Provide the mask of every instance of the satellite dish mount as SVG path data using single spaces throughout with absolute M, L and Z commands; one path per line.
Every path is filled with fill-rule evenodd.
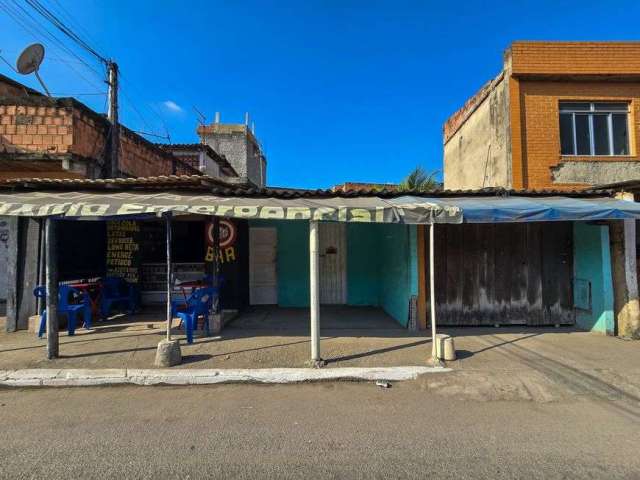
M 17 70 L 20 74 L 27 75 L 34 73 L 41 86 L 46 92 L 47 96 L 51 96 L 49 91 L 39 75 L 39 69 L 44 59 L 45 53 L 45 49 L 43 45 L 39 43 L 34 43 L 23 50 L 23 51 L 18 58 L 17 63 Z

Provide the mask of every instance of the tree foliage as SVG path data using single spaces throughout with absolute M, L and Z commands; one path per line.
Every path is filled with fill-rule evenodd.
M 414 191 L 425 192 L 434 190 L 438 188 L 439 184 L 436 179 L 437 171 L 432 171 L 431 173 L 427 173 L 422 167 L 418 166 L 404 178 L 398 187 L 398 191 Z

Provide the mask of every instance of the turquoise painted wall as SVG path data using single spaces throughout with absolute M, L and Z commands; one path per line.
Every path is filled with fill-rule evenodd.
M 347 301 L 349 305 L 372 306 L 378 306 L 380 290 L 379 283 L 380 266 L 379 241 L 379 232 L 377 232 L 379 225 L 363 224 L 347 224 Z
M 412 295 L 417 295 L 418 287 L 417 246 L 417 230 L 415 226 L 397 225 L 379 225 L 380 230 L 379 239 L 380 277 L 380 306 L 403 326 L 407 326 L 409 311 L 409 300 Z
M 609 236 L 608 226 L 598 225 L 592 225 L 582 222 L 574 222 L 574 278 L 587 280 L 591 282 L 591 292 L 592 298 L 590 311 L 580 309 L 576 309 L 576 322 L 577 326 L 586 330 L 612 335 L 614 331 L 613 292 L 611 266 Z
M 411 295 L 417 295 L 418 286 L 417 243 L 417 231 L 416 226 L 371 224 L 347 224 L 347 304 L 357 306 L 379 306 L 405 327 L 408 321 L 409 300 Z M 309 307 L 309 268 L 308 223 L 303 221 L 255 220 L 250 222 L 250 226 L 275 227 L 278 233 L 277 270 L 278 278 L 278 305 L 285 307 Z

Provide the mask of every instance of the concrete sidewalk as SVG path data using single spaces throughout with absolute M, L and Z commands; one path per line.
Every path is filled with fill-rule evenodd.
M 640 403 L 640 343 L 563 328 L 513 328 L 484 328 L 442 329 L 455 337 L 458 360 L 447 364 L 451 371 L 420 377 L 425 387 L 439 394 L 481 400 L 509 400 L 516 399 L 546 402 L 590 394 L 606 399 L 621 398 Z M 60 371 L 68 369 L 85 370 L 117 369 L 126 371 L 152 369 L 156 346 L 164 335 L 162 322 L 140 315 L 135 322 L 115 320 L 97 326 L 94 332 L 78 331 L 78 335 L 71 337 L 61 333 L 60 358 L 51 361 L 45 360 L 45 342 L 29 332 L 0 333 L 0 370 L 49 369 Z M 245 369 L 303 369 L 306 373 L 313 370 L 306 368 L 310 347 L 308 333 L 301 328 L 274 328 L 266 318 L 252 318 L 249 329 L 233 322 L 219 338 L 198 338 L 192 346 L 182 342 L 183 364 L 170 371 L 179 371 L 188 376 L 191 370 L 229 371 Z M 322 354 L 329 364 L 322 371 L 331 372 L 350 368 L 427 367 L 431 349 L 430 338 L 421 332 L 415 335 L 403 328 L 322 329 Z
M 451 369 L 416 366 L 410 367 L 358 368 L 334 368 L 322 369 L 300 368 L 260 369 L 100 369 L 91 370 L 81 369 L 29 369 L 9 371 L 0 371 L 0 385 L 15 387 L 54 386 L 78 386 L 135 385 L 204 385 L 238 383 L 287 384 L 296 383 L 306 383 L 328 381 L 372 381 L 383 380 L 387 382 L 394 381 L 415 380 L 418 376 L 430 373 L 446 373 Z

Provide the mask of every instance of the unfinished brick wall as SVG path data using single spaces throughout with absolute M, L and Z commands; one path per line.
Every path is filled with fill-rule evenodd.
M 184 154 L 180 153 L 182 154 L 177 155 L 180 161 L 176 166 L 175 175 L 192 175 L 194 171 L 199 171 L 200 161 L 200 157 L 199 153 L 189 154 Z
M 95 162 L 99 168 L 108 153 L 108 139 L 110 127 L 105 118 L 76 102 L 65 101 L 55 102 L 55 106 L 40 106 L 13 104 L 5 104 L 11 101 L 4 98 L 5 103 L 0 105 L 0 153 L 47 154 L 53 156 L 57 154 L 71 154 Z M 196 157 L 196 167 L 175 158 L 170 152 L 164 151 L 124 127 L 121 129 L 120 162 L 120 170 L 126 175 L 140 177 L 179 174 L 198 174 Z M 99 175 L 99 170 L 86 170 L 94 175 Z M 77 177 L 77 172 L 68 172 L 70 177 Z M 64 170 L 55 177 L 64 177 Z M 48 98 L 41 101 L 51 102 Z M 13 99 L 18 103 L 21 99 Z
M 41 107 L 18 105 L 0 105 L 0 152 L 21 153 L 41 152 L 46 153 L 68 153 L 72 151 L 73 139 L 72 129 L 73 125 L 73 113 L 70 109 L 62 107 Z
M 0 74 L 0 97 L 5 97 L 9 96 L 14 97 L 24 97 L 28 96 L 43 97 L 43 94 L 31 88 L 21 84 L 15 81 L 10 78 Z
M 107 139 L 109 128 L 104 119 L 97 116 L 88 114 L 84 111 L 77 109 L 73 109 L 71 138 L 72 144 L 70 151 L 83 157 L 95 159 L 102 162 L 107 152 Z
M 129 175 L 137 177 L 143 177 L 165 175 L 170 175 L 174 174 L 174 165 L 175 159 L 169 152 L 164 152 L 157 148 L 152 148 L 145 142 L 123 131 L 121 135 L 120 164 L 120 170 Z

